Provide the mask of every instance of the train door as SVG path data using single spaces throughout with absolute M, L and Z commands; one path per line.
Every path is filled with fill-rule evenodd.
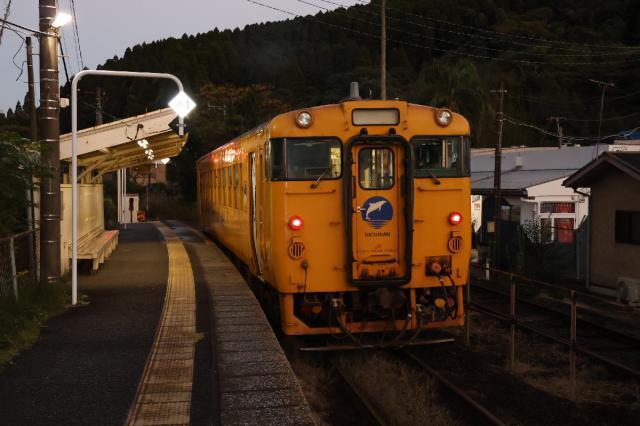
M 403 284 L 410 280 L 410 266 L 407 262 L 411 251 L 407 228 L 411 206 L 406 185 L 405 157 L 406 147 L 399 143 L 364 142 L 352 144 L 350 157 L 351 171 L 351 214 L 350 227 L 351 231 L 352 277 L 353 284 Z
M 259 169 L 256 163 L 256 154 L 252 152 L 249 154 L 250 182 L 250 218 L 252 255 L 255 260 L 256 274 L 259 276 L 262 272 L 260 247 L 258 243 L 259 239 L 258 229 L 260 217 L 258 213 L 257 192 L 257 178 Z

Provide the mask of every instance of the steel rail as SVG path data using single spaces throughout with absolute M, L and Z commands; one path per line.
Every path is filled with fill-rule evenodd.
M 529 283 L 530 284 L 536 284 L 545 287 L 567 292 L 573 291 L 579 296 L 594 300 L 597 300 L 605 304 L 618 307 L 625 307 L 620 303 L 606 299 L 599 295 L 595 294 L 579 289 L 569 288 L 524 276 L 519 274 L 481 265 L 470 263 L 471 268 L 485 272 L 491 272 L 508 277 L 512 277 L 521 280 L 521 284 Z
M 374 418 L 378 425 L 385 426 L 389 424 L 384 415 L 380 411 L 378 407 L 364 395 L 351 379 L 339 368 L 335 362 L 332 362 L 333 366 L 340 377 L 349 387 L 351 390 L 365 407 L 371 416 Z
M 520 320 L 511 318 L 509 314 L 504 314 L 475 302 L 471 302 L 467 308 L 484 314 L 505 322 L 514 324 L 522 329 L 541 336 L 560 344 L 571 347 L 571 341 L 549 333 L 536 327 L 531 326 L 524 323 Z M 598 360 L 610 366 L 617 368 L 635 376 L 640 378 L 640 371 L 591 350 L 575 343 L 574 348 L 576 352 L 581 353 L 590 357 Z
M 618 339 L 625 340 L 630 340 L 640 345 L 640 338 L 633 335 L 616 330 L 600 325 L 582 317 L 578 317 L 577 320 L 581 323 L 600 330 L 609 334 L 616 335 Z M 570 318 L 570 315 L 558 310 L 518 297 L 517 296 L 516 302 L 531 306 L 552 314 L 559 315 L 566 318 Z M 472 284 L 473 288 L 490 293 L 502 296 L 508 299 L 509 298 L 509 294 L 499 290 L 488 288 L 484 286 L 476 284 Z M 581 309 L 598 315 L 597 312 L 581 306 Z M 556 301 L 570 309 L 571 306 L 562 301 Z M 603 317 L 615 321 L 619 321 L 614 318 L 604 315 L 600 315 Z
M 506 426 L 506 423 L 479 402 L 472 398 L 469 394 L 449 380 L 419 357 L 409 351 L 404 350 L 403 353 L 431 375 L 436 378 L 437 381 L 443 385 L 485 418 L 489 422 L 494 425 Z

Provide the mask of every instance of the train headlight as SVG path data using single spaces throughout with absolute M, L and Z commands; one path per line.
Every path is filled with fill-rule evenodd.
M 289 226 L 292 230 L 296 231 L 302 229 L 304 225 L 304 223 L 301 217 L 296 215 L 297 216 L 292 216 L 289 220 Z
M 451 212 L 448 219 L 451 225 L 457 225 L 461 223 L 462 221 L 462 216 L 460 213 L 456 212 Z
M 313 118 L 311 114 L 307 111 L 302 111 L 297 114 L 296 119 L 296 123 L 299 127 L 303 128 L 307 128 L 311 126 L 313 122 Z
M 448 126 L 451 122 L 453 117 L 453 115 L 451 111 L 445 108 L 441 108 L 443 109 L 439 109 L 435 110 L 435 119 L 438 125 L 444 127 Z

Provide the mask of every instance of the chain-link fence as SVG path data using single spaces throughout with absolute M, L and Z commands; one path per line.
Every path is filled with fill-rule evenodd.
M 30 280 L 37 281 L 39 277 L 39 229 L 35 229 L 0 239 L 0 298 L 6 297 L 10 295 L 18 299 L 19 283 Z

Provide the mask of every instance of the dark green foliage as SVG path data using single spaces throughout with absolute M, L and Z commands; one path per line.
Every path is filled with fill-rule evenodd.
M 550 229 L 542 227 L 539 220 L 530 220 L 518 228 L 517 251 L 505 255 L 516 258 L 516 262 L 512 263 L 519 274 L 531 278 L 552 283 L 558 283 L 575 276 L 575 244 L 561 244 L 550 240 Z
M 640 58 L 640 2 L 632 0 L 572 0 L 561 2 L 546 0 L 464 0 L 449 2 L 430 0 L 388 0 L 388 95 L 417 103 L 449 107 L 466 115 L 471 121 L 474 147 L 491 146 L 495 143 L 495 96 L 489 92 L 504 82 L 509 93 L 505 101 L 505 114 L 555 133 L 548 117 L 563 116 L 564 135 L 596 136 L 600 89 L 589 78 L 616 82 L 616 87 L 608 91 L 602 135 L 608 135 L 640 125 L 640 108 L 640 83 L 636 77 Z M 172 163 L 170 176 L 180 185 L 187 198 L 193 198 L 195 160 L 202 154 L 287 108 L 337 102 L 347 96 L 350 81 L 359 81 L 363 97 L 379 96 L 379 2 L 278 22 L 250 25 L 241 30 L 214 31 L 128 47 L 123 56 L 107 60 L 101 69 L 170 72 L 182 79 L 188 92 L 196 97 L 199 107 L 190 119 L 191 140 L 180 157 Z M 94 124 L 94 87 L 103 87 L 107 97 L 104 109 L 115 116 L 125 117 L 164 107 L 176 89 L 171 82 L 140 79 L 89 79 L 81 82 L 80 127 Z M 558 140 L 533 129 L 506 123 L 503 145 L 555 145 Z M 69 110 L 62 110 L 63 133 L 69 130 Z M 61 91 L 68 97 L 68 84 Z M 633 51 L 621 48 L 638 47 Z
M 66 283 L 48 283 L 44 284 L 22 279 L 19 286 L 19 301 L 15 300 L 12 295 L 0 299 L 0 371 L 4 368 L 14 355 L 31 346 L 36 340 L 39 334 L 40 328 L 48 318 L 62 312 L 65 308 L 67 302 L 70 298 L 70 286 Z
M 27 200 L 26 193 L 33 187 L 32 176 L 39 176 L 39 151 L 37 145 L 11 132 L 0 130 L 0 237 L 23 231 L 27 229 L 27 209 L 30 205 Z

